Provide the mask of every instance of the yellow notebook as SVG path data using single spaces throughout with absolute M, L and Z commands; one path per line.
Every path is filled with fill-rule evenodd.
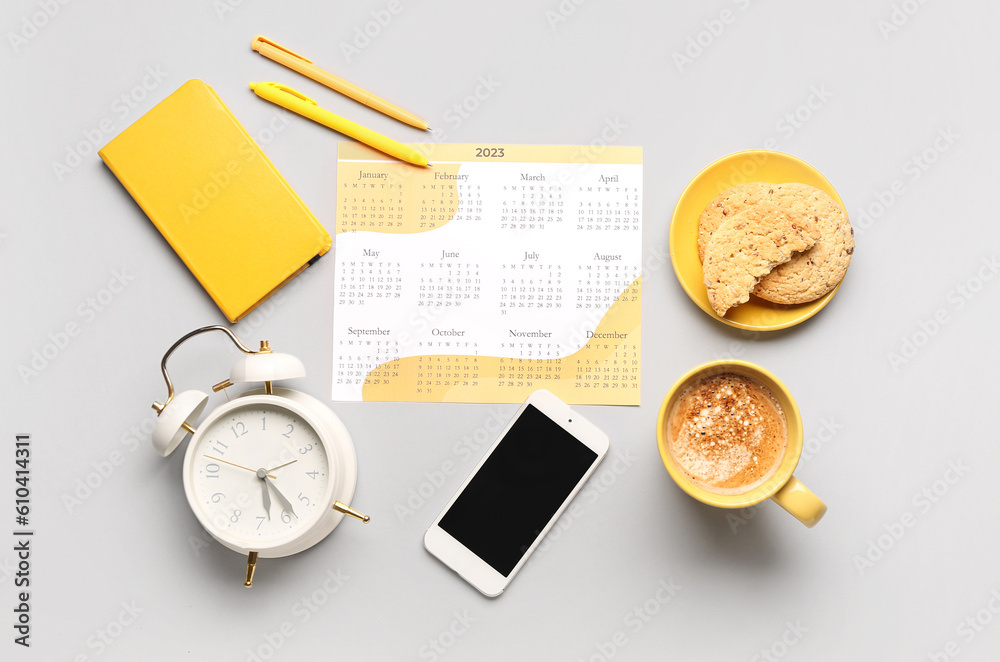
M 234 323 L 332 247 L 330 236 L 210 86 L 199 80 L 190 80 L 148 112 L 99 151 L 101 157 L 230 320 Z

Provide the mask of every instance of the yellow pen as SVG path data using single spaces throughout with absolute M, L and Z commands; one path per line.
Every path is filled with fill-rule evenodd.
M 250 88 L 260 97 L 314 121 L 398 159 L 419 166 L 429 166 L 427 159 L 416 151 L 394 140 L 319 107 L 315 101 L 290 87 L 274 82 L 250 83 Z
M 422 130 L 428 130 L 428 123 L 404 109 L 318 67 L 310 60 L 259 34 L 252 42 L 252 49 L 270 59 L 382 113 Z

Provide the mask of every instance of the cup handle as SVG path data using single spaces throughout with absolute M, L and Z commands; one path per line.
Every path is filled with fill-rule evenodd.
M 792 476 L 782 488 L 771 497 L 776 503 L 807 526 L 811 528 L 817 524 L 827 511 L 827 505 L 796 478 Z

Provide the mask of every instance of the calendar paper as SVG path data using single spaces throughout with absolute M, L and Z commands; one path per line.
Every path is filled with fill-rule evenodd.
M 640 363 L 642 153 L 639 147 L 480 145 L 413 145 L 428 155 L 433 168 L 421 168 L 393 160 L 358 143 L 340 143 L 337 177 L 336 263 L 333 344 L 333 400 L 506 403 L 522 402 L 535 389 L 546 388 L 568 403 L 639 405 Z

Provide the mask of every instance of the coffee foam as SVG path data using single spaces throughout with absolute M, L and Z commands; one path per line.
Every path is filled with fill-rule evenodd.
M 782 459 L 787 445 L 787 424 L 780 404 L 768 388 L 756 380 L 732 372 L 701 378 L 682 392 L 675 402 L 668 418 L 668 446 L 672 456 L 688 478 L 704 489 L 721 494 L 740 494 L 754 489 L 773 475 Z

